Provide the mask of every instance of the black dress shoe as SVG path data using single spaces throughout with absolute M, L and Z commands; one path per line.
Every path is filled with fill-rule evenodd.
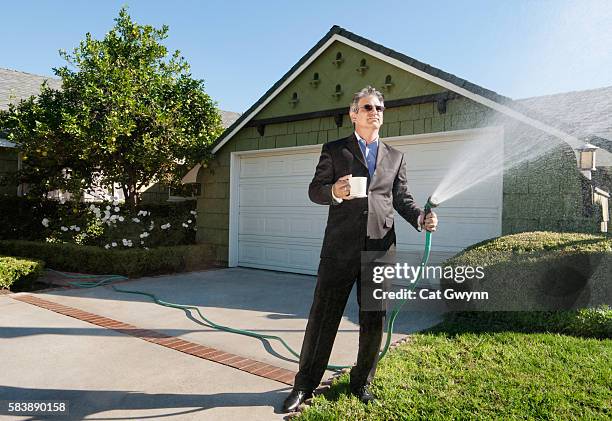
M 369 390 L 368 386 L 364 385 L 356 389 L 351 388 L 350 390 L 351 394 L 355 395 L 359 400 L 365 404 L 376 401 L 374 396 Z
M 298 407 L 306 400 L 312 397 L 312 391 L 295 389 L 295 387 L 285 400 L 283 406 L 283 412 L 293 412 L 297 411 Z

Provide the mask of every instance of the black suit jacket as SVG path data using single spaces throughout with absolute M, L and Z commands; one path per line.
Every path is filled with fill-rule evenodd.
M 320 257 L 340 259 L 359 259 L 361 250 L 388 250 L 395 241 L 393 208 L 419 231 L 418 220 L 420 211 L 409 191 L 406 175 L 406 166 L 403 153 L 379 140 L 376 168 L 373 177 L 369 176 L 368 168 L 358 144 L 357 137 L 353 134 L 346 138 L 324 144 L 314 176 L 309 186 L 309 197 L 315 204 L 330 205 L 327 224 Z M 358 198 L 337 203 L 333 198 L 331 192 L 332 185 L 341 177 L 347 175 L 368 177 L 368 198 Z

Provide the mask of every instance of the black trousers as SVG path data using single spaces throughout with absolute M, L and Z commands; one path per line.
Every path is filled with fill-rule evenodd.
M 298 389 L 313 390 L 318 386 L 326 369 L 340 321 L 353 285 L 357 280 L 357 298 L 359 306 L 359 322 L 360 326 L 357 362 L 350 372 L 350 387 L 355 389 L 371 382 L 375 374 L 385 322 L 386 311 L 365 311 L 362 307 L 361 297 L 362 287 L 360 260 L 342 260 L 322 258 L 319 265 L 317 282 L 301 351 L 299 370 L 295 378 L 294 387 Z

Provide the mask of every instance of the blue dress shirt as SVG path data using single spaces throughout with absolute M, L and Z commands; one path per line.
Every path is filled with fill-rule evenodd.
M 376 167 L 376 163 L 378 150 L 378 138 L 377 138 L 369 144 L 366 144 L 366 141 L 363 139 L 355 131 L 355 134 L 358 140 L 358 143 L 365 159 L 371 179 L 373 175 Z

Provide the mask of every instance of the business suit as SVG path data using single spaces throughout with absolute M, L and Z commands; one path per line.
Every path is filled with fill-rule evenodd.
M 361 297 L 362 281 L 360 271 L 361 252 L 368 250 L 386 251 L 395 244 L 394 209 L 417 229 L 420 210 L 415 204 L 407 185 L 405 158 L 401 152 L 379 141 L 375 170 L 371 178 L 357 139 L 354 135 L 324 145 L 312 181 L 309 186 L 309 197 L 315 203 L 329 206 L 328 220 L 324 236 L 316 288 L 301 353 L 300 368 L 294 383 L 294 389 L 311 390 L 318 385 L 326 368 L 340 320 L 353 284 L 357 279 L 360 331 L 357 363 L 351 372 L 351 389 L 357 388 L 372 381 L 375 371 L 384 327 L 385 311 L 366 311 L 362 308 Z M 368 198 L 358 198 L 337 203 L 332 194 L 332 185 L 341 177 L 347 175 L 367 177 Z

